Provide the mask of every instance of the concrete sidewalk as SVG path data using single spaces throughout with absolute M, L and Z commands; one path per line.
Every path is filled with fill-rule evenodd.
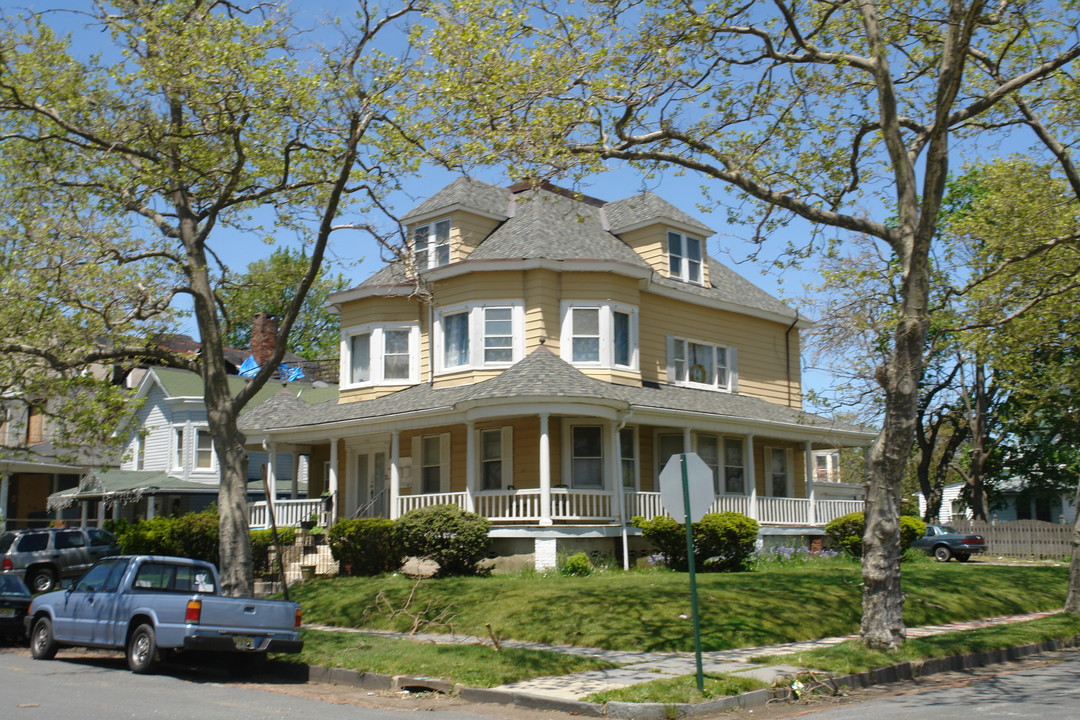
M 610 650 L 507 640 L 499 643 L 504 647 L 544 650 L 604 659 L 621 666 L 611 670 L 581 672 L 563 676 L 547 676 L 491 688 L 497 691 L 565 701 L 577 700 L 591 693 L 629 686 L 670 676 L 694 674 L 697 670 L 694 653 L 665 653 Z M 778 676 L 797 672 L 799 668 L 783 665 L 761 665 L 748 661 L 753 657 L 801 652 L 837 644 L 857 636 L 852 635 L 802 642 L 721 651 L 703 652 L 702 657 L 703 671 L 707 673 L 743 674 L 772 684 Z M 959 630 L 966 630 L 1046 617 L 1059 611 L 1048 611 L 908 629 L 908 638 L 921 637 Z M 402 637 L 439 643 L 490 644 L 490 639 L 473 636 L 426 634 L 414 635 L 316 625 L 304 625 L 309 629 Z

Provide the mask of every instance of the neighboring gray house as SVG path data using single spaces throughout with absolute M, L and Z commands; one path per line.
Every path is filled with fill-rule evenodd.
M 1075 520 L 1075 489 L 1046 490 L 1030 488 L 1019 478 L 1014 478 L 996 488 L 1001 494 L 1004 506 L 991 511 L 991 519 L 1000 522 L 1020 520 L 1034 520 L 1062 524 L 1072 524 Z M 941 507 L 936 522 L 947 523 L 954 517 L 970 519 L 972 515 L 971 510 L 963 506 L 960 496 L 965 483 L 955 483 L 943 487 Z M 917 493 L 920 517 L 926 512 L 926 500 L 922 493 Z
M 123 430 L 130 436 L 119 469 L 93 470 L 83 477 L 77 487 L 50 496 L 49 507 L 54 510 L 79 506 L 82 522 L 102 521 L 107 517 L 118 519 L 150 518 L 160 514 L 173 514 L 201 510 L 216 500 L 219 482 L 217 460 L 208 427 L 202 380 L 196 373 L 168 368 L 148 368 L 138 387 L 136 397 L 139 407 Z M 299 455 L 284 448 L 273 455 L 258 446 L 249 449 L 249 494 L 253 499 L 265 497 L 264 477 L 271 478 L 275 496 L 297 498 L 306 494 L 305 464 Z M 336 397 L 337 387 L 299 382 L 269 381 L 247 406 L 255 407 L 278 393 L 286 393 L 307 402 L 316 402 Z M 229 380 L 236 391 L 248 380 L 232 375 Z

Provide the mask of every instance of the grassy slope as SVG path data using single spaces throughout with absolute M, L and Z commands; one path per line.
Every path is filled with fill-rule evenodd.
M 411 609 L 427 608 L 432 615 L 449 607 L 454 631 L 487 637 L 486 622 L 491 624 L 500 638 L 632 650 L 693 650 L 689 614 L 687 575 L 667 572 L 631 573 L 611 572 L 589 577 L 517 576 L 423 580 Z M 717 650 L 856 633 L 860 615 L 860 572 L 857 564 L 836 562 L 731 574 L 702 574 L 698 576 L 704 650 Z M 1058 608 L 1063 604 L 1068 572 L 1066 567 L 1001 567 L 976 564 L 919 564 L 904 567 L 905 621 L 911 626 Z M 360 627 L 405 630 L 413 623 L 403 616 L 391 621 L 385 609 L 377 610 L 376 596 L 382 592 L 394 608 L 403 605 L 413 583 L 405 577 L 339 578 L 317 581 L 291 590 L 293 598 L 303 604 L 305 622 Z

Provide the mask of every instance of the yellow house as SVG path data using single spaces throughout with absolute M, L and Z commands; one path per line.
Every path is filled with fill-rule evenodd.
M 805 318 L 707 255 L 708 227 L 650 192 L 609 203 L 547 185 L 502 187 L 459 178 L 404 217 L 410 239 L 409 258 L 388 265 L 364 282 L 331 298 L 341 317 L 341 388 L 337 401 L 312 405 L 280 394 L 243 417 L 248 439 L 311 456 L 311 494 L 325 489 L 333 499 L 333 517 L 396 517 L 415 508 L 450 502 L 491 519 L 494 551 L 501 556 L 530 556 L 538 568 L 554 564 L 557 553 L 587 550 L 628 558 L 647 551 L 628 518 L 662 514 L 657 476 L 672 454 L 695 451 L 712 470 L 716 511 L 734 510 L 758 519 L 765 535 L 820 536 L 823 522 L 861 507 L 861 500 L 816 497 L 811 457 L 815 450 L 867 444 L 867 430 L 803 412 L 801 403 L 799 331 L 808 326 Z

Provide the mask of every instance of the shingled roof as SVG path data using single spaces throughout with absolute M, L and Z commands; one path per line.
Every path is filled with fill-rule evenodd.
M 743 395 L 667 385 L 635 386 L 615 384 L 589 377 L 542 346 L 497 376 L 475 384 L 436 389 L 429 383 L 424 383 L 372 400 L 338 404 L 333 401 L 311 405 L 295 398 L 278 395 L 245 413 L 239 420 L 244 432 L 299 429 L 330 423 L 371 420 L 419 412 L 454 412 L 471 404 L 508 398 L 519 403 L 523 398 L 591 401 L 631 409 L 691 412 L 707 417 L 737 421 L 754 421 L 848 434 L 869 435 L 868 429 Z

